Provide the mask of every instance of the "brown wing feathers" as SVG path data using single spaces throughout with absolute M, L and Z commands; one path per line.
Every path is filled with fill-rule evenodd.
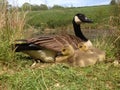
M 65 44 L 69 44 L 73 46 L 75 50 L 76 48 L 77 50 L 77 47 L 78 43 L 82 41 L 81 39 L 73 35 L 67 35 L 69 34 L 65 35 L 61 35 L 47 36 L 43 36 L 35 38 L 24 40 L 27 42 L 25 43 L 32 44 L 33 44 L 39 47 L 40 47 L 52 50 L 60 52 L 58 51 L 61 51 L 61 49 Z

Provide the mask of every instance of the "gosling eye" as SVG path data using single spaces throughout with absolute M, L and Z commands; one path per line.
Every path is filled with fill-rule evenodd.
M 79 48 L 82 48 L 84 46 L 79 46 Z
M 64 52 L 67 50 L 65 49 L 61 50 Z

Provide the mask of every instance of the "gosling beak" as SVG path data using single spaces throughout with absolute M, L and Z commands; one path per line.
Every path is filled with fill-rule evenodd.
M 57 56 L 63 56 L 63 55 L 60 51 L 59 53 L 58 51 Z

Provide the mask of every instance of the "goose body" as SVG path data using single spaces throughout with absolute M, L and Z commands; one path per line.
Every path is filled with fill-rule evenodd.
M 53 62 L 55 61 L 55 57 L 57 56 L 59 52 L 61 52 L 62 47 L 66 44 L 72 43 L 70 44 L 75 48 L 73 49 L 78 49 L 78 43 L 82 41 L 82 40 L 77 37 L 73 35 L 55 35 L 57 36 L 53 35 L 55 36 L 51 36 L 41 37 L 43 36 L 36 38 L 34 38 L 26 40 L 17 40 L 17 44 L 16 44 L 12 47 L 17 49 L 14 51 L 18 52 L 22 52 L 27 54 L 36 60 L 39 60 L 43 62 Z
M 44 50 L 40 50 L 34 51 L 36 50 L 23 51 L 23 52 L 27 54 L 33 58 L 37 60 L 41 60 L 42 62 L 46 62 L 50 63 L 51 62 L 55 62 L 55 60 L 56 52 L 51 50 L 43 49 Z
M 73 48 L 76 49 L 78 48 L 78 43 L 81 42 L 85 42 L 88 47 L 91 47 L 92 45 L 91 41 L 86 38 L 83 34 L 81 30 L 80 25 L 82 22 L 87 23 L 92 23 L 91 19 L 90 21 L 84 14 L 81 14 L 79 13 L 75 15 L 72 22 L 73 22 L 73 26 L 75 33 L 76 36 L 67 34 L 68 35 L 60 35 L 46 36 L 42 36 L 34 38 L 22 40 L 16 40 L 14 44 L 13 45 L 13 50 L 14 48 L 16 52 L 22 52 L 27 54 L 35 59 L 39 59 L 44 62 L 54 62 L 55 58 L 58 54 L 60 51 L 61 53 L 61 49 L 65 44 L 69 44 L 72 45 Z

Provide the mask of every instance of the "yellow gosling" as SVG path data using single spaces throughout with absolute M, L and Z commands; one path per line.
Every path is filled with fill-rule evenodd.
M 75 50 L 74 51 L 73 47 L 70 45 L 67 46 L 67 45 L 62 49 L 61 53 L 62 51 L 63 56 L 59 58 L 60 57 L 56 58 L 56 63 L 58 61 L 59 62 L 63 62 L 67 63 L 72 66 L 77 66 L 84 67 L 92 65 L 94 65 L 98 60 L 97 56 L 92 53 L 88 53 L 84 47 L 84 45 L 82 48 L 82 45 L 80 51 L 79 49 Z

